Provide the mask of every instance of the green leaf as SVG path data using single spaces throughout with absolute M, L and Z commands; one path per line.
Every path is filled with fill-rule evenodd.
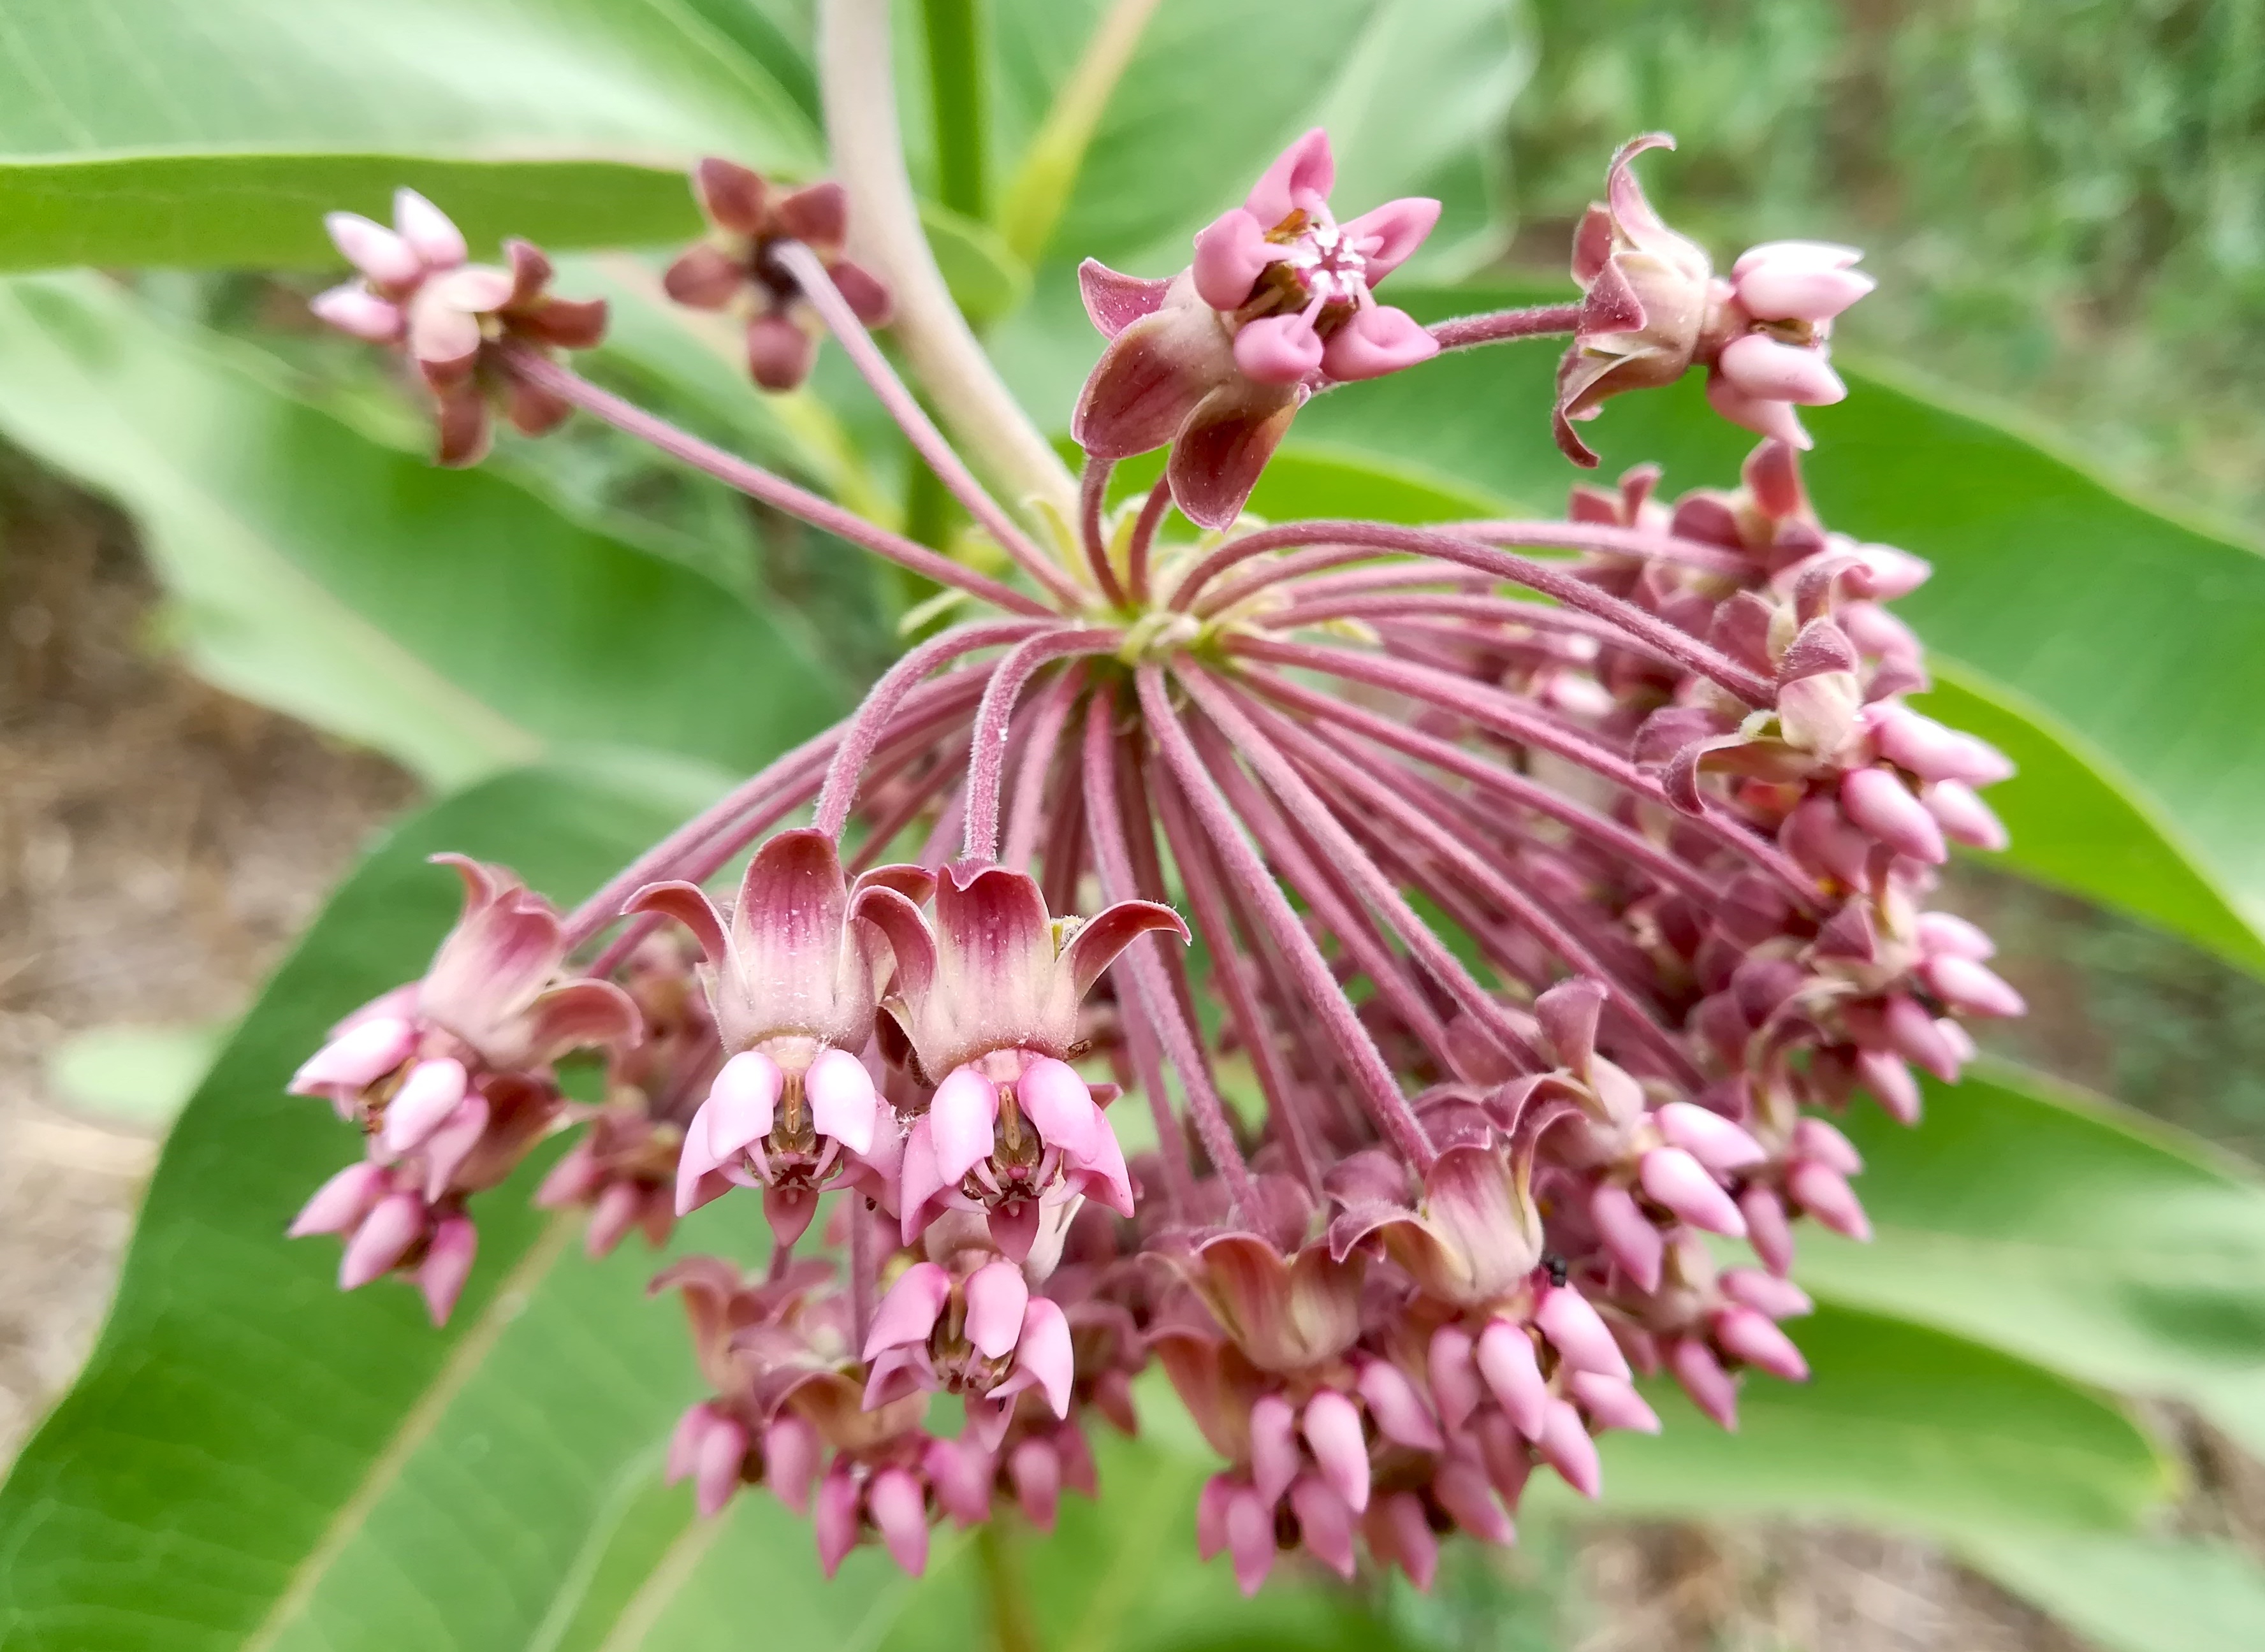
M 2105 1652 L 2251 1652 L 2265 1623 L 2265 1572 L 2246 1555 L 2222 1544 L 2138 1538 L 2081 1537 L 1999 1531 L 1977 1533 L 1957 1545 L 1961 1558 L 2058 1619 Z
M 1737 1434 L 1715 1428 L 1671 1384 L 1653 1383 L 1647 1390 L 1665 1426 L 1659 1437 L 1613 1433 L 1602 1437 L 1606 1507 L 1619 1511 L 1704 1516 L 1789 1516 L 1861 1520 L 1939 1535 L 1994 1528 L 2125 1532 L 2170 1490 L 2169 1467 L 2119 1406 L 2028 1361 L 1903 1320 L 1827 1305 L 1793 1328 L 1814 1375 L 1802 1386 L 1752 1375 L 1741 1390 Z M 1571 1497 L 1552 1476 L 1538 1476 L 1529 1494 L 1554 1505 Z
M 175 630 L 197 668 L 222 687 L 389 753 L 444 786 L 568 744 L 649 745 L 739 771 L 820 724 L 839 705 L 840 689 L 779 628 L 694 571 L 569 522 L 536 498 L 489 473 L 445 471 L 383 447 L 273 389 L 238 353 L 173 331 L 93 277 L 19 278 L 0 287 L 0 431 L 110 496 L 135 515 L 175 607 Z
M 568 1260 L 575 1222 L 528 1208 L 533 1169 L 478 1203 L 482 1255 L 455 1320 L 434 1332 L 412 1290 L 386 1283 L 347 1295 L 334 1291 L 335 1241 L 284 1241 L 282 1229 L 309 1191 L 358 1149 L 324 1105 L 282 1094 L 288 1074 L 340 1014 L 418 972 L 455 911 L 454 880 L 423 857 L 445 848 L 513 863 L 535 886 L 571 899 L 713 794 L 588 767 L 512 773 L 448 801 L 400 827 L 345 884 L 241 1025 L 174 1130 L 155 1176 L 106 1328 L 82 1379 L 26 1448 L 0 1496 L 0 1634 L 22 1648 L 488 1648 L 524 1645 L 564 1588 L 605 1568 L 576 1565 L 619 1515 L 619 1488 L 697 1387 L 677 1311 L 638 1289 L 654 1262 L 634 1244 L 597 1267 Z M 748 1249 L 733 1215 L 691 1226 L 689 1243 Z
M 1928 1082 L 1926 1117 L 1916 1130 L 1903 1130 L 1869 1106 L 1852 1110 L 1846 1126 L 1868 1161 L 1860 1190 L 1877 1232 L 1872 1245 L 1857 1245 L 1818 1231 L 1803 1235 L 1799 1276 L 1817 1295 L 1944 1328 L 2098 1384 L 2192 1401 L 2255 1448 L 2265 1447 L 2265 1408 L 2255 1377 L 2265 1365 L 2265 1185 L 2205 1146 L 2113 1103 L 1994 1063 L 1953 1088 Z
M 1804 469 L 1826 523 L 1861 538 L 1897 543 L 1933 561 L 1935 578 L 1897 607 L 1925 639 L 1951 691 L 1988 702 L 1982 715 L 2048 773 L 2006 794 L 2015 812 L 2057 822 L 2039 836 L 2038 876 L 2193 938 L 2246 968 L 2265 967 L 2256 935 L 2265 924 L 2265 836 L 2255 830 L 2265 767 L 2265 725 L 2251 710 L 2265 691 L 2265 557 L 2138 506 L 2028 440 L 1909 385 L 1850 369 L 1847 402 L 1806 414 L 1818 443 Z M 1555 347 L 1547 341 L 1461 354 L 1321 398 L 1299 416 L 1296 437 L 1395 458 L 1552 514 L 1578 473 L 1556 453 L 1548 433 Z M 1665 463 L 1669 490 L 1731 484 L 1752 437 L 1710 413 L 1695 375 L 1672 389 L 1615 398 L 1584 433 L 1604 455 L 1603 477 L 1646 459 Z M 1492 306 L 1502 295 L 1397 289 L 1393 298 L 1426 317 Z M 2028 871 L 2029 852 L 2018 832 L 2006 862 Z
M 503 232 L 547 237 L 561 247 L 677 237 L 695 222 L 681 169 L 706 151 L 797 175 L 817 170 L 820 153 L 811 117 L 762 60 L 673 0 L 627 7 L 602 0 L 409 0 L 375 7 L 346 0 L 299 0 L 286 9 L 255 0 L 209 0 L 186 10 L 162 0 L 113 0 L 98 26 L 71 7 L 12 16 L 0 57 L 0 269 L 84 261 L 200 266 L 336 263 L 320 232 L 321 210 L 379 208 L 396 183 L 425 188 L 481 244 Z
M 1012 312 L 1027 298 L 1031 284 L 1030 269 L 991 227 L 929 201 L 920 203 L 920 218 L 940 269 L 955 301 L 971 321 L 980 325 Z

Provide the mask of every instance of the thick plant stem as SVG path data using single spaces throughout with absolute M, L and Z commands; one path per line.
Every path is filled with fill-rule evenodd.
M 1179 1075 L 1199 1139 L 1238 1209 L 1253 1209 L 1252 1185 L 1222 1103 L 1211 1082 L 1197 1036 L 1183 1017 L 1169 981 L 1153 949 L 1136 941 L 1121 959 L 1131 966 L 1136 993 L 1165 1054 Z M 1119 812 L 1114 733 L 1109 702 L 1097 695 L 1089 707 L 1084 739 L 1084 775 L 1089 813 L 1089 833 L 1107 900 L 1139 899 L 1140 891 Z
M 1395 1147 L 1418 1168 L 1428 1168 L 1433 1157 L 1431 1144 L 1380 1052 L 1338 987 L 1330 968 L 1239 826 L 1172 704 L 1162 666 L 1152 663 L 1138 667 L 1135 677 L 1143 711 L 1169 770 L 1232 877 L 1251 891 L 1271 939 L 1295 971 L 1308 1005 L 1342 1054 L 1368 1110 Z
M 1023 571 L 1067 607 L 1080 606 L 1082 593 L 1055 562 L 1015 523 L 983 488 L 892 368 L 820 260 L 805 246 L 788 241 L 774 248 L 774 254 L 790 274 L 919 457 L 974 520 Z
M 532 387 L 548 392 L 754 499 L 937 583 L 966 593 L 1012 613 L 1051 614 L 1045 604 L 869 521 L 754 464 L 705 442 L 608 392 L 536 351 L 508 342 L 500 348 L 505 371 Z
M 860 258 L 890 286 L 897 306 L 894 331 L 915 374 L 958 440 L 1014 499 L 1034 498 L 1049 503 L 1065 520 L 1075 519 L 1076 491 L 1070 473 L 1006 388 L 954 303 L 921 227 L 915 198 L 906 171 L 895 100 L 889 0 L 822 0 L 819 30 L 819 66 L 829 146 L 837 177 L 849 193 L 851 238 Z

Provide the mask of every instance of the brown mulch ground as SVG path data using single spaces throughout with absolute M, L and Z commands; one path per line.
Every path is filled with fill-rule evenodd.
M 336 747 L 300 726 L 211 689 L 162 656 L 154 590 L 126 528 L 114 515 L 0 454 L 0 1466 L 74 1373 L 98 1326 L 135 1205 L 157 1152 L 152 1134 L 72 1112 L 49 1090 L 44 1067 L 58 1041 L 90 1026 L 219 1022 L 235 1015 L 374 828 L 415 797 L 414 782 L 383 760 Z M 1923 1546 L 1856 1532 L 1783 1526 L 1719 1530 L 1651 1524 L 1605 1527 L 1582 1539 L 1574 1564 L 1585 1596 L 1577 1652 L 2081 1652 L 2080 1645 L 2021 1605 Z M 2257 1542 L 2265 1533 L 2265 1480 L 2218 1442 L 2196 1434 L 2187 1450 L 2209 1495 L 2194 1524 Z M 2079 1077 L 2112 1078 L 2109 1055 L 2093 1051 Z

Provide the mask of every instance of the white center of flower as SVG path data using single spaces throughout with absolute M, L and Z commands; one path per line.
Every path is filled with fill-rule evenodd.
M 1363 250 L 1353 244 L 1325 211 L 1315 210 L 1307 227 L 1284 246 L 1281 261 L 1295 272 L 1309 295 L 1329 304 L 1361 304 L 1366 298 L 1368 286 L 1366 273 L 1368 260 Z

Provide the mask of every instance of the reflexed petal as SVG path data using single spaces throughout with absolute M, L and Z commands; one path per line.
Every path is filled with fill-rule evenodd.
M 1324 1387 L 1307 1401 L 1301 1420 L 1301 1430 L 1324 1478 L 1356 1514 L 1366 1508 L 1371 1487 L 1370 1465 L 1358 1409 L 1343 1393 Z
M 346 1232 L 357 1226 L 390 1184 L 390 1178 L 383 1167 L 362 1161 L 344 1168 L 325 1182 L 307 1202 L 288 1228 L 287 1236 L 295 1238 L 315 1234 Z
M 881 279 L 856 263 L 844 259 L 829 264 L 828 273 L 840 294 L 861 323 L 870 329 L 886 325 L 893 317 L 893 295 Z
M 818 343 L 791 316 L 766 311 L 751 318 L 745 331 L 745 353 L 750 375 L 760 388 L 776 394 L 794 390 L 806 380 L 816 361 Z
M 963 1066 L 953 1069 L 937 1088 L 927 1113 L 937 1176 L 944 1187 L 954 1186 L 994 1151 L 998 1102 L 996 1086 L 972 1067 Z
M 1930 814 L 1938 821 L 1945 835 L 1965 845 L 1993 852 L 2003 850 L 2009 842 L 2008 833 L 1996 815 L 1969 785 L 1956 780 L 1942 780 L 1928 787 L 1923 800 Z
M 1695 1405 L 1727 1431 L 1737 1431 L 1737 1382 L 1722 1366 L 1702 1339 L 1696 1337 L 1678 1337 L 1668 1345 L 1666 1357 L 1669 1369 Z
M 1868 1242 L 1873 1235 L 1868 1216 L 1845 1177 L 1828 1167 L 1812 1161 L 1797 1163 L 1788 1175 L 1785 1192 L 1795 1204 L 1830 1229 L 1858 1242 Z
M 1045 1056 L 1030 1059 L 1014 1088 L 1018 1104 L 1045 1142 L 1058 1148 L 1074 1161 L 1083 1163 L 1093 1153 L 1096 1132 L 1108 1128 L 1084 1081 L 1067 1064 Z
M 1196 291 L 1207 305 L 1220 311 L 1233 311 L 1250 300 L 1252 289 L 1266 266 L 1280 258 L 1282 248 L 1266 239 L 1266 225 L 1242 208 L 1231 208 L 1198 232 L 1194 239 L 1194 257 L 1191 271 Z M 1103 328 L 1112 334 L 1118 329 Z
M 798 188 L 776 203 L 771 228 L 775 233 L 799 240 L 827 255 L 838 251 L 848 233 L 848 205 L 846 192 L 839 182 L 827 178 Z
M 1272 229 L 1296 210 L 1308 211 L 1325 205 L 1335 181 L 1334 160 L 1326 130 L 1316 126 L 1293 142 L 1257 179 L 1246 199 L 1244 208 L 1264 226 Z
M 1575 1372 L 1569 1382 L 1574 1397 L 1599 1428 L 1610 1428 L 1650 1434 L 1661 1432 L 1660 1418 L 1628 1380 L 1589 1370 Z
M 704 309 L 723 309 L 750 281 L 746 264 L 709 243 L 701 243 L 686 251 L 669 266 L 662 277 L 664 290 L 674 302 L 688 307 Z
M 1460 1429 L 1482 1400 L 1485 1391 L 1475 1364 L 1473 1338 L 1463 1328 L 1451 1324 L 1439 1328 L 1433 1335 L 1427 1350 L 1427 1375 L 1434 1401 L 1449 1429 Z
M 363 1220 L 346 1246 L 339 1268 L 339 1284 L 341 1290 L 353 1290 L 390 1270 L 424 1234 L 426 1214 L 426 1203 L 413 1191 L 394 1193 L 379 1203 Z
M 1288 1494 L 1304 1548 L 1348 1583 L 1356 1576 L 1357 1565 L 1352 1514 L 1342 1497 L 1317 1475 L 1300 1475 Z
M 296 1070 L 288 1086 L 289 1094 L 306 1095 L 323 1095 L 334 1086 L 359 1091 L 395 1069 L 410 1053 L 416 1044 L 416 1028 L 407 1020 L 394 1016 L 377 1016 L 353 1023 L 336 1035 Z
M 1083 387 L 1072 421 L 1072 436 L 1085 451 L 1097 458 L 1122 459 L 1166 445 L 1204 400 L 1234 369 L 1234 357 L 1218 317 L 1205 307 L 1168 306 L 1129 324 L 1111 340 Z
M 375 343 L 394 343 L 403 336 L 404 317 L 399 307 L 371 292 L 358 280 L 328 289 L 310 301 L 309 309 L 317 318 L 349 334 Z
M 1440 1464 L 1432 1479 L 1433 1496 L 1460 1528 L 1483 1541 L 1504 1546 L 1515 1541 L 1515 1525 L 1496 1500 L 1486 1473 L 1476 1463 L 1467 1459 L 1451 1459 Z
M 1609 1255 L 1639 1289 L 1648 1293 L 1658 1290 L 1664 1255 L 1665 1239 L 1626 1188 L 1609 1183 L 1599 1184 L 1591 1198 L 1591 1216 Z
M 384 1110 L 383 1141 L 388 1151 L 397 1155 L 415 1148 L 438 1130 L 464 1099 L 470 1083 L 464 1065 L 450 1057 L 418 1062 Z
M 1749 314 L 1760 320 L 1798 320 L 1818 324 L 1832 319 L 1874 289 L 1876 284 L 1870 277 L 1846 268 L 1802 268 L 1774 261 L 1759 264 L 1734 277 L 1738 302 Z
M 840 1459 L 819 1485 L 813 1524 L 823 1576 L 833 1579 L 842 1559 L 856 1546 L 859 1532 L 859 1489 L 846 1461 Z
M 628 1047 L 637 1043 L 643 1021 L 634 1002 L 624 990 L 609 980 L 583 979 L 565 983 L 540 993 L 526 1011 L 518 1048 L 499 1047 L 488 1052 L 495 1059 L 510 1060 L 512 1065 L 543 1066 L 571 1050 L 607 1046 Z
M 1531 1339 L 1523 1328 L 1507 1320 L 1498 1318 L 1490 1321 L 1477 1339 L 1475 1355 L 1478 1368 L 1497 1401 L 1518 1431 L 1529 1438 L 1537 1438 L 1544 1424 L 1548 1395 Z
M 1305 395 L 1302 387 L 1278 388 L 1245 382 L 1226 385 L 1203 398 L 1174 442 L 1167 469 L 1175 502 L 1191 520 L 1205 528 L 1219 529 L 1232 525 L 1292 421 Z
M 1233 345 L 1234 361 L 1243 375 L 1257 384 L 1278 386 L 1295 385 L 1311 377 L 1321 369 L 1325 346 L 1312 322 L 1300 313 L 1264 317 L 1244 324 L 1235 334 Z
M 1573 1406 L 1563 1400 L 1548 1401 L 1547 1415 L 1536 1445 L 1540 1454 L 1573 1488 L 1585 1497 L 1595 1498 L 1601 1486 L 1601 1470 L 1596 1447 Z
M 869 1513 L 890 1555 L 905 1573 L 916 1578 L 923 1574 L 929 1553 L 929 1535 L 924 1491 L 914 1475 L 903 1468 L 884 1469 L 873 1476 L 866 1496 Z
M 1414 1384 L 1395 1366 L 1382 1359 L 1371 1359 L 1361 1365 L 1357 1380 L 1360 1394 L 1382 1437 L 1413 1449 L 1437 1452 L 1443 1449 L 1444 1441 Z
M 1041 1532 L 1051 1532 L 1054 1528 L 1059 1505 L 1061 1480 L 1061 1462 L 1052 1445 L 1044 1439 L 1031 1437 L 1019 1442 L 1009 1457 L 1007 1471 L 1015 1488 L 1017 1504 L 1032 1525 Z
M 1707 399 L 1718 414 L 1733 423 L 1798 450 L 1806 451 L 1814 446 L 1789 402 L 1751 397 L 1734 386 L 1727 376 L 1718 371 L 1709 373 L 1706 386 Z
M 1172 284 L 1169 279 L 1142 278 L 1115 271 L 1089 258 L 1081 264 L 1078 273 L 1081 296 L 1089 320 L 1106 338 L 1113 338 L 1132 323 L 1161 309 Z
M 913 1264 L 894 1282 L 876 1309 L 863 1354 L 868 1361 L 885 1350 L 925 1343 L 950 1299 L 952 1289 L 950 1275 L 936 1263 L 922 1262 Z
M 1814 1312 L 1814 1302 L 1805 1292 L 1791 1281 L 1752 1269 L 1741 1268 L 1725 1270 L 1719 1282 L 1725 1294 L 1734 1301 L 1756 1309 L 1773 1320 L 1804 1316 Z
M 393 205 L 394 221 L 397 231 L 428 269 L 442 269 L 461 264 L 470 256 L 466 239 L 450 219 L 428 200 L 413 190 L 403 186 L 396 191 Z
M 1438 353 L 1439 346 L 1431 333 L 1402 310 L 1380 304 L 1363 310 L 1329 337 L 1322 353 L 1322 368 L 1330 379 L 1348 382 L 1372 379 L 1413 366 Z
M 1067 1417 L 1074 1374 L 1074 1362 L 1070 1330 L 1062 1308 L 1049 1299 L 1033 1296 L 1026 1305 L 1016 1355 L 1016 1375 L 1029 1375 L 1058 1417 Z
M 1927 808 L 1893 772 L 1879 768 L 1865 768 L 1850 772 L 1842 781 L 1839 796 L 1843 811 L 1854 824 L 1895 851 L 1931 864 L 1941 864 L 1948 856 L 1941 829 Z
M 1846 388 L 1819 351 L 1785 343 L 1759 332 L 1737 338 L 1722 348 L 1719 360 L 1722 374 L 1737 390 L 1755 399 L 1784 401 L 1803 405 L 1826 405 L 1845 399 Z
M 1737 1305 L 1715 1314 L 1713 1328 L 1716 1343 L 1732 1357 L 1789 1381 L 1806 1381 L 1810 1373 L 1805 1360 L 1789 1338 L 1766 1316 L 1749 1307 Z
M 721 965 L 727 957 L 724 921 L 708 895 L 696 884 L 682 880 L 648 884 L 632 894 L 623 906 L 624 914 L 658 913 L 674 919 L 691 933 L 710 965 Z
M 1744 1237 L 1746 1231 L 1744 1221 L 1730 1197 L 1696 1160 L 1680 1147 L 1664 1146 L 1644 1153 L 1639 1165 L 1639 1178 L 1646 1195 L 1694 1226 L 1732 1237 Z
M 1431 1527 L 1422 1500 L 1413 1492 L 1400 1491 L 1382 1499 L 1364 1525 L 1371 1548 L 1383 1560 L 1398 1564 L 1418 1590 L 1428 1592 L 1436 1576 L 1439 1544 Z
M 1294 1412 L 1288 1400 L 1278 1394 L 1268 1394 L 1252 1404 L 1249 1415 L 1250 1452 L 1256 1494 L 1270 1510 L 1296 1477 L 1300 1462 Z
M 1598 1372 L 1628 1382 L 1632 1374 L 1623 1354 L 1602 1317 L 1580 1292 L 1569 1286 L 1553 1286 L 1545 1292 L 1535 1314 L 1535 1323 L 1569 1365 L 1576 1368 Z
M 526 1007 L 557 971 L 564 955 L 559 914 L 548 902 L 523 889 L 511 875 L 455 855 L 433 856 L 433 860 L 456 870 L 467 887 L 463 914 L 440 947 L 419 990 L 418 1001 L 424 1012 L 478 1045 L 486 1031 Z
M 846 1005 L 839 1002 L 849 905 L 848 886 L 833 840 L 819 831 L 803 829 L 778 833 L 764 844 L 751 860 L 741 883 L 731 924 L 734 972 L 754 1037 L 782 1031 L 805 1032 L 846 1046 L 869 1033 L 872 1007 L 870 1000 Z
M 477 1252 L 477 1231 L 471 1219 L 460 1214 L 445 1219 L 436 1227 L 416 1277 L 434 1327 L 445 1326 L 469 1277 Z
M 1818 1161 L 1846 1176 L 1861 1174 L 1864 1163 L 1857 1149 L 1838 1128 L 1821 1117 L 1803 1117 L 1795 1126 L 1791 1145 L 1793 1156 Z
M 357 269 L 375 282 L 397 287 L 418 280 L 423 273 L 423 263 L 408 242 L 394 231 L 355 213 L 335 212 L 325 215 L 324 228 L 342 255 Z
M 717 157 L 703 157 L 696 165 L 693 180 L 696 195 L 707 218 L 718 228 L 743 236 L 754 236 L 763 229 L 767 188 L 761 176 L 737 164 Z
M 1187 925 L 1176 911 L 1157 902 L 1128 900 L 1113 904 L 1078 928 L 1061 955 L 1068 970 L 1074 996 L 1081 1001 L 1109 965 L 1140 935 L 1156 931 L 1169 931 L 1184 943 L 1191 938 Z
M 1667 1142 L 1686 1150 L 1707 1168 L 1723 1175 L 1763 1162 L 1768 1156 L 1765 1149 L 1743 1128 L 1718 1114 L 1691 1103 L 1675 1102 L 1661 1106 L 1653 1116 Z
M 1549 988 L 1535 1000 L 1534 1011 L 1558 1060 L 1577 1073 L 1584 1070 L 1594 1055 L 1595 1037 L 1606 993 L 1600 983 L 1584 978 L 1576 978 Z
M 1023 873 L 990 865 L 980 869 L 949 868 L 936 886 L 935 899 L 939 983 L 969 1020 L 1007 1031 L 1039 1031 L 1040 1014 L 1051 998 L 1056 957 L 1052 921 L 1036 880 Z M 948 1161 L 939 1137 L 939 1162 Z
M 1246 1488 L 1236 1491 L 1228 1500 L 1225 1517 L 1225 1534 L 1238 1585 L 1245 1597 L 1254 1597 L 1264 1583 L 1272 1566 L 1276 1552 L 1274 1524 L 1270 1507 L 1263 1503 L 1256 1494 Z

